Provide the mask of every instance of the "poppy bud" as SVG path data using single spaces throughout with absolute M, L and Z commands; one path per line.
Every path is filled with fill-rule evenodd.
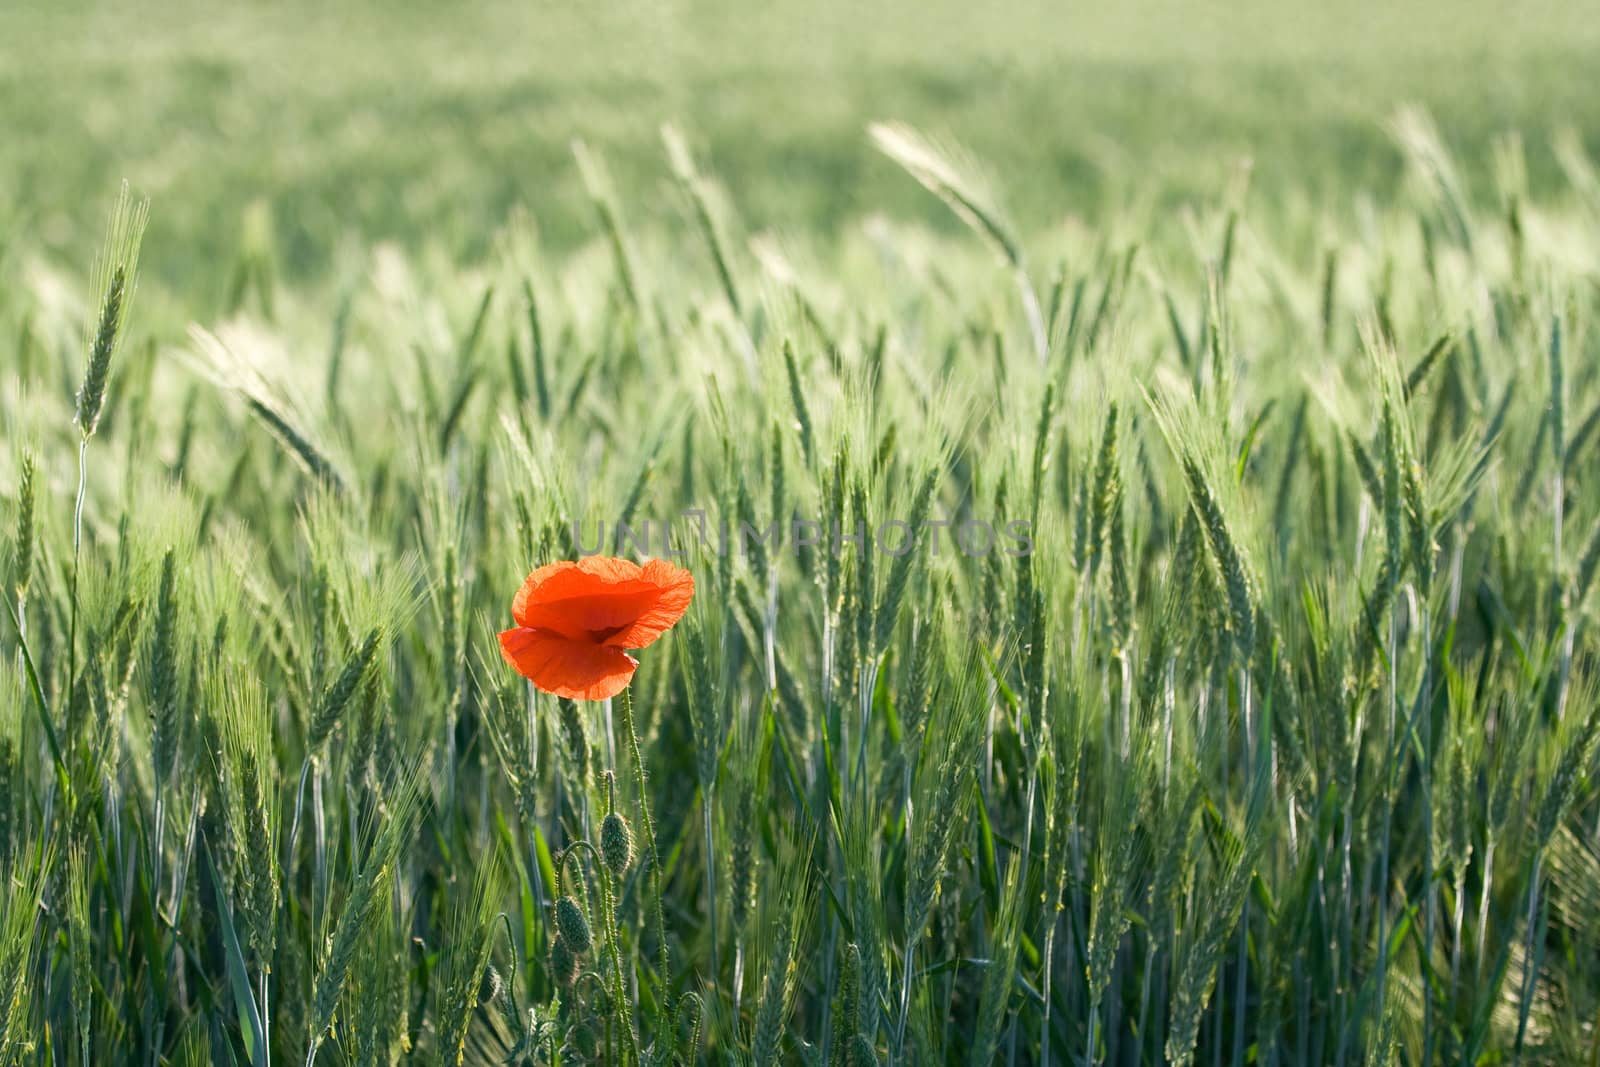
M 588 1022 L 584 1021 L 579 1023 L 572 1031 L 570 1039 L 572 1047 L 586 1060 L 592 1060 L 597 1058 L 599 1050 L 598 1038 L 593 1028 Z
M 622 815 L 614 811 L 606 815 L 602 823 L 600 837 L 600 850 L 605 866 L 614 878 L 620 879 L 630 867 L 633 857 L 633 842 L 630 828 Z
M 552 976 L 558 985 L 569 988 L 575 984 L 579 975 L 579 960 L 562 938 L 558 937 L 552 942 L 550 963 Z
M 849 1047 L 849 1061 L 852 1067 L 876 1067 L 879 1062 L 877 1052 L 871 1041 L 865 1035 L 858 1033 L 852 1037 Z
M 578 902 L 572 896 L 563 896 L 557 900 L 555 907 L 555 924 L 561 939 L 568 945 L 573 953 L 581 955 L 587 952 L 592 946 L 592 939 L 589 925 Z
M 480 1005 L 493 1003 L 501 997 L 505 989 L 502 977 L 496 968 L 491 963 L 486 969 L 480 982 L 479 999 Z

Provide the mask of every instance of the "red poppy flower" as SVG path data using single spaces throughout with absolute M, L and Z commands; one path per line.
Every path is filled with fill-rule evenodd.
M 688 608 L 695 586 L 689 571 L 655 558 L 642 565 L 619 558 L 592 556 L 576 561 L 563 561 L 545 565 L 528 576 L 512 603 L 512 614 L 518 625 L 498 634 L 505 660 L 544 692 L 571 699 L 600 700 L 612 697 L 627 686 L 638 664 L 625 650 L 647 647 L 677 622 Z

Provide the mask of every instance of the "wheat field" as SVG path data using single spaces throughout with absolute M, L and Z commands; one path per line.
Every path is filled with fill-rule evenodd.
M 452 22 L 420 6 L 141 12 L 92 5 L 0 13 L 0 106 L 14 129 L 0 168 L 0 564 L 0 1064 L 385 1064 L 1570 1065 L 1600 1062 L 1600 635 L 1600 162 L 1600 115 L 1586 71 L 1597 31 L 1560 5 L 1531 6 L 1511 33 L 1486 0 L 1439 24 L 1352 2 L 1348 20 L 1252 3 L 1179 29 L 1157 4 L 1067 24 L 1041 4 L 986 17 L 941 0 L 919 18 L 825 2 L 807 15 L 701 0 L 623 11 L 471 7 Z M 668 558 L 693 573 L 694 601 L 610 700 L 558 698 L 519 676 L 496 644 L 530 571 L 588 555 Z

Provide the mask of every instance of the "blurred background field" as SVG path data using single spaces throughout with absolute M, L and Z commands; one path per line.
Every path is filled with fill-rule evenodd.
M 1590 2 L 975 3 L 202 3 L 0 5 L 0 1059 L 0 1064 L 825 1063 L 829 1065 L 1540 1065 L 1600 1058 L 1600 373 L 1600 23 Z M 605 707 L 539 694 L 502 663 L 495 635 L 534 565 L 627 544 L 618 523 L 688 521 L 694 511 L 747 528 L 742 552 L 691 551 L 695 606 Z M 786 520 L 929 527 L 1029 516 L 1030 555 L 804 545 Z M 582 849 L 614 804 L 636 845 L 600 862 Z
M 294 277 L 327 277 L 346 238 L 435 247 L 453 260 L 478 260 L 513 205 L 526 206 L 548 246 L 569 250 L 595 233 L 568 143 L 579 134 L 608 158 L 632 226 L 680 213 L 656 132 L 667 120 L 682 127 L 749 227 L 799 230 L 826 240 L 873 211 L 954 227 L 954 220 L 869 147 L 863 128 L 872 119 L 897 118 L 961 141 L 997 175 L 1019 229 L 1033 234 L 1070 216 L 1159 211 L 1218 196 L 1244 157 L 1253 160 L 1256 203 L 1350 218 L 1360 195 L 1394 196 L 1403 162 L 1384 126 L 1405 101 L 1430 110 L 1471 181 L 1487 188 L 1492 139 L 1514 128 L 1526 141 L 1530 188 L 1537 197 L 1562 188 L 1549 139 L 1569 127 L 1594 151 L 1600 143 L 1600 94 L 1593 91 L 1600 23 L 1578 0 L 1397 4 L 1368 0 L 1340 3 L 971 4 L 952 1 L 762 5 L 719 0 L 617 3 L 352 4 L 205 5 L 183 0 L 169 4 L 7 4 L 0 15 L 0 213 L 8 244 L 75 261 L 93 244 L 111 185 L 124 176 L 155 202 L 146 277 L 182 287 L 192 312 L 217 305 L 239 247 L 270 232 L 279 269 Z

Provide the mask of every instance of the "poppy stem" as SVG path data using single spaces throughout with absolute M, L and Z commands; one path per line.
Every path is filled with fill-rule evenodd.
M 580 839 L 568 847 L 557 866 L 557 894 L 577 895 L 570 889 L 563 890 L 562 886 L 570 884 L 566 873 L 568 862 L 576 858 L 580 851 L 587 852 L 592 862 L 601 893 L 600 917 L 602 935 L 613 966 L 612 987 L 610 991 L 618 1024 L 624 1035 L 634 1064 L 642 1062 L 631 1002 L 627 999 L 620 945 L 618 912 L 622 886 L 614 886 L 603 858 L 588 840 Z M 580 866 L 579 883 L 582 879 L 582 870 Z
M 655 830 L 647 795 L 645 770 L 633 713 L 630 688 L 621 690 L 621 710 L 622 724 L 631 752 L 638 794 L 641 821 L 648 853 L 659 957 L 659 979 L 663 993 L 658 1005 L 664 1009 L 666 992 L 670 986 L 669 958 L 660 875 L 660 867 Z

